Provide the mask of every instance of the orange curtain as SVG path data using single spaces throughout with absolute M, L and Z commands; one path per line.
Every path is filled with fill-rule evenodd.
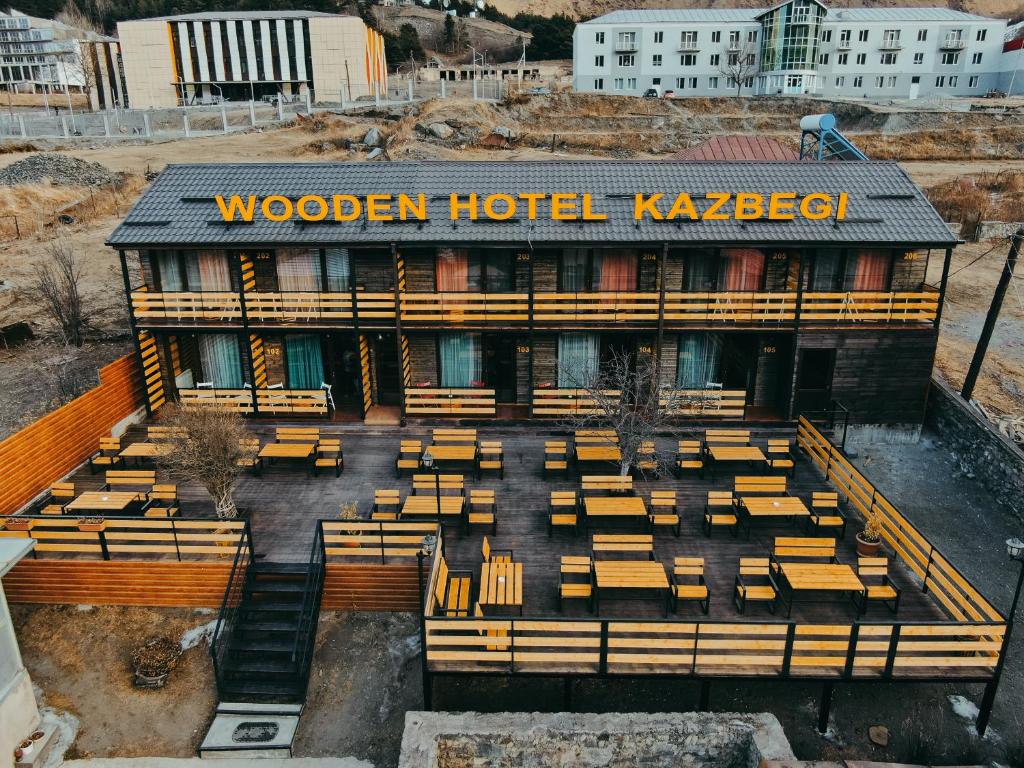
M 855 291 L 888 291 L 890 264 L 889 254 L 883 251 L 871 250 L 858 253 L 853 289 Z
M 463 292 L 468 291 L 468 249 L 461 249 L 443 248 L 438 250 L 436 265 L 437 275 L 437 290 L 441 292 Z
M 724 278 L 721 283 L 726 291 L 758 291 L 762 289 L 765 265 L 765 257 L 761 251 L 754 249 L 727 249 L 722 251 Z
M 637 255 L 632 251 L 605 251 L 599 253 L 600 264 L 595 266 L 595 271 L 599 270 L 597 290 L 601 292 L 626 292 L 637 291 Z

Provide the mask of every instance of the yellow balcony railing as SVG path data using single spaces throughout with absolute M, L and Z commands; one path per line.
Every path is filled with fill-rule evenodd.
M 671 292 L 666 294 L 665 322 L 785 323 L 795 321 L 797 297 L 795 292 L 776 293 L 764 292 L 723 292 L 693 293 Z
M 354 318 L 351 293 L 285 292 L 252 292 L 245 295 L 247 316 L 250 322 L 290 323 L 313 322 L 351 322 Z
M 402 323 L 453 324 L 525 323 L 529 320 L 529 294 L 507 293 L 402 293 L 400 299 Z
M 659 294 L 655 292 L 595 292 L 591 293 L 535 293 L 534 298 L 534 320 L 541 323 L 657 323 L 659 310 Z
M 827 293 L 812 292 L 803 294 L 800 309 L 800 317 L 802 322 L 838 322 L 927 323 L 935 320 L 939 304 L 939 293 L 931 291 L 917 292 L 849 292 Z
M 242 315 L 239 294 L 232 292 L 151 292 L 144 290 L 134 290 L 131 295 L 132 310 L 134 318 L 156 324 L 167 323 L 193 325 L 212 322 L 225 323 L 240 323 Z
M 406 413 L 411 416 L 494 416 L 496 412 L 496 393 L 494 389 L 482 388 L 450 388 L 412 387 L 405 390 L 405 403 Z

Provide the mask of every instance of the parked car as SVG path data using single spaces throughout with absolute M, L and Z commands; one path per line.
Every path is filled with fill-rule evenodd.
M 664 98 L 667 99 L 671 99 L 675 98 L 675 94 L 674 90 L 670 89 L 669 89 L 664 92 Z
M 1007 93 L 997 89 L 991 89 L 985 94 L 985 98 L 1007 98 Z
M 551 92 L 550 88 L 545 86 L 536 86 L 529 89 L 529 95 L 549 95 Z
M 662 96 L 661 90 L 659 86 L 652 86 L 645 91 L 643 95 L 644 98 L 661 98 Z

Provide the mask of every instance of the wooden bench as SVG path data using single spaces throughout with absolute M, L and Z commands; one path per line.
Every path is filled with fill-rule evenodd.
M 684 472 L 689 471 L 696 472 L 700 477 L 704 477 L 704 468 L 703 451 L 702 446 L 699 440 L 679 440 L 678 442 L 675 465 L 675 472 L 678 477 Z
M 898 610 L 901 594 L 901 590 L 895 585 L 888 573 L 888 558 L 884 557 L 858 557 L 857 577 L 864 583 L 865 593 L 861 598 L 860 612 L 866 613 L 869 602 L 882 602 L 895 614 Z
M 105 481 L 104 490 L 109 490 L 131 488 L 145 488 L 148 493 L 156 483 L 156 471 L 152 470 L 108 470 L 105 474 Z
M 671 527 L 675 536 L 679 538 L 681 524 L 677 501 L 677 493 L 673 490 L 651 490 L 649 504 L 649 522 L 652 532 L 656 526 L 666 526 Z
M 504 472 L 503 449 L 501 441 L 480 441 L 477 453 L 477 476 L 479 480 L 483 471 L 497 471 L 502 479 L 504 478 Z
M 775 613 L 778 594 L 778 589 L 771 573 L 769 558 L 740 558 L 738 572 L 735 579 L 734 588 L 734 601 L 738 611 L 744 614 L 747 602 L 767 602 L 771 613 Z
M 591 573 L 592 565 L 591 558 L 586 556 L 568 556 L 562 555 L 560 563 L 559 599 L 559 612 L 563 610 L 563 601 L 567 599 L 584 599 L 588 601 L 588 610 L 593 611 L 593 586 Z
M 574 532 L 578 532 L 579 522 L 579 505 L 577 491 L 551 491 L 548 515 L 548 534 L 550 538 L 555 527 L 571 527 Z
M 339 477 L 344 468 L 344 458 L 343 451 L 340 439 L 329 438 L 331 439 L 321 439 L 318 444 L 314 464 L 314 476 L 316 476 L 321 468 L 325 469 L 329 469 L 333 468 L 336 477 Z
M 123 464 L 123 458 L 119 455 L 122 448 L 121 439 L 116 437 L 99 437 L 98 451 L 88 459 L 91 474 L 95 474 L 98 468 L 102 467 L 107 468 Z
M 183 427 L 176 427 L 160 425 L 151 425 L 147 427 L 147 441 L 167 441 L 180 439 L 186 437 L 187 433 Z
M 470 489 L 469 494 L 466 521 L 467 526 L 479 525 L 491 527 L 492 536 L 497 534 L 497 510 L 494 489 Z
M 460 474 L 415 474 L 413 478 L 413 493 L 417 494 L 422 491 L 430 495 L 435 495 L 439 490 L 442 495 L 447 495 L 447 492 L 454 492 L 454 495 L 465 495 L 464 476 Z
M 732 535 L 736 538 L 738 531 L 738 518 L 736 513 L 735 498 L 731 491 L 708 491 L 704 512 L 703 529 L 706 536 L 710 537 L 714 528 L 719 527 L 729 528 Z
M 320 429 L 317 427 L 277 427 L 275 431 L 275 442 L 293 442 L 317 444 L 320 440 Z
M 645 554 L 647 560 L 655 560 L 653 535 L 647 534 L 594 534 L 592 538 L 592 555 L 595 560 L 598 554 L 610 554 L 629 555 L 634 558 L 637 553 Z
M 154 484 L 148 495 L 149 503 L 144 513 L 144 517 L 172 517 L 178 514 L 179 508 L 177 488 L 176 484 Z
M 568 451 L 566 441 L 545 441 L 545 456 L 543 473 L 546 478 L 550 473 L 561 473 L 566 476 L 568 475 Z
M 473 429 L 451 428 L 436 428 L 432 430 L 432 442 L 438 444 L 477 444 L 477 430 Z
M 245 455 L 236 460 L 237 466 L 247 469 L 256 469 L 259 465 L 259 453 L 261 446 L 258 438 L 254 437 L 250 438 L 239 438 L 239 446 Z
M 472 578 L 470 571 L 450 571 L 445 559 L 440 557 L 434 593 L 438 608 L 442 615 L 450 617 L 467 617 L 469 612 Z
M 817 560 L 827 562 L 837 562 L 836 551 L 836 542 L 835 538 L 799 537 L 776 537 L 774 541 L 773 558 L 795 561 Z
M 482 541 L 481 548 L 482 562 L 512 562 L 513 558 L 513 550 L 495 550 L 491 548 L 489 538 L 485 535 Z
M 705 616 L 709 612 L 710 598 L 710 591 L 704 576 L 704 559 L 700 557 L 684 557 L 675 557 L 674 565 L 670 581 L 673 604 L 673 611 L 677 613 L 679 601 L 694 601 L 699 603 Z
M 726 429 L 707 429 L 705 433 L 704 441 L 706 445 L 738 445 L 745 446 L 750 445 L 751 435 L 750 430 Z
M 738 476 L 735 478 L 734 491 L 737 496 L 760 494 L 775 496 L 787 496 L 787 478 L 783 476 Z
M 64 508 L 66 504 L 73 500 L 76 496 L 75 482 L 59 482 L 52 485 L 48 497 L 44 506 L 40 509 L 40 513 L 44 515 L 60 515 L 64 514 Z
M 575 431 L 574 436 L 574 443 L 578 445 L 586 444 L 607 445 L 618 445 L 619 438 L 615 430 L 611 429 L 585 429 Z
M 421 469 L 422 443 L 418 440 L 401 440 L 400 447 L 395 463 L 396 471 L 396 475 L 400 477 L 404 470 L 410 470 L 415 472 Z
M 659 464 L 656 451 L 656 446 L 654 440 L 643 440 L 637 451 L 635 462 L 635 468 L 642 473 L 648 473 L 656 475 L 659 470 Z
M 400 491 L 395 489 L 377 489 L 374 494 L 374 501 L 370 520 L 379 521 L 398 520 L 400 515 L 401 503 Z
M 795 477 L 795 462 L 792 457 L 790 440 L 786 439 L 768 439 L 765 453 L 769 469 L 781 470 L 791 477 Z
M 840 510 L 839 494 L 835 492 L 821 491 L 813 491 L 812 495 L 810 513 L 807 524 L 818 533 L 829 530 L 838 532 L 837 539 L 845 539 L 847 520 Z
M 584 493 L 591 493 L 605 491 L 611 493 L 623 493 L 632 494 L 633 490 L 633 478 L 629 476 L 611 475 L 590 475 L 582 477 L 582 489 Z

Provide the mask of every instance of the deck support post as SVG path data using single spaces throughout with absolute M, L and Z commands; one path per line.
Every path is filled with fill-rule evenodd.
M 834 684 L 830 682 L 825 682 L 823 686 L 819 709 L 817 728 L 818 732 L 824 734 L 827 730 Z
M 140 371 L 144 368 L 138 329 L 135 322 L 135 311 L 132 301 L 132 289 L 126 253 L 124 249 L 119 249 L 118 253 L 126 296 L 128 304 L 128 315 L 129 331 L 132 337 L 133 346 Z M 144 383 L 145 394 L 144 402 L 147 418 L 151 418 L 153 414 L 152 406 L 150 401 L 148 384 Z M 161 378 L 164 372 L 160 369 Z
M 417 572 L 420 634 L 420 647 L 423 705 L 425 711 L 432 711 L 432 680 L 428 665 L 427 655 L 425 611 L 426 607 L 425 585 L 423 575 L 423 569 L 425 554 L 422 548 L 416 552 L 417 562 Z
M 573 678 L 566 676 L 568 677 L 563 678 L 563 711 L 568 712 L 573 712 Z
M 399 257 L 397 243 L 391 242 L 390 249 L 392 260 L 394 287 L 395 331 L 395 340 L 396 344 L 395 353 L 397 357 L 400 405 L 400 426 L 405 426 L 406 420 L 406 393 L 403 366 L 402 343 L 403 332 L 401 321 L 401 303 L 402 287 L 399 281 L 398 259 Z
M 711 684 L 710 680 L 703 680 L 700 684 L 700 690 L 698 706 L 698 712 L 705 712 L 709 711 L 709 704 Z

